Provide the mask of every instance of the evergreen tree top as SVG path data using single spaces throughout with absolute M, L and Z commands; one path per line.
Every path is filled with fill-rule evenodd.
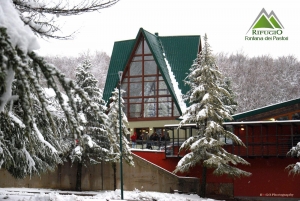
M 198 55 L 190 69 L 190 74 L 185 78 L 185 83 L 190 86 L 190 89 L 185 96 L 185 100 L 189 101 L 190 105 L 183 115 L 179 126 L 189 123 L 195 123 L 198 128 L 196 135 L 191 137 L 184 142 L 180 148 L 180 151 L 184 149 L 191 150 L 179 162 L 174 172 L 180 171 L 183 172 L 187 171 L 192 167 L 200 163 L 205 167 L 214 169 L 214 174 L 220 175 L 225 174 L 235 177 L 244 176 L 249 176 L 249 173 L 232 166 L 239 163 L 244 164 L 249 164 L 248 162 L 241 158 L 228 152 L 221 147 L 225 144 L 220 140 L 221 136 L 232 140 L 236 145 L 245 146 L 239 138 L 231 132 L 225 129 L 222 124 L 225 119 L 232 119 L 231 114 L 232 109 L 230 105 L 226 105 L 222 100 L 231 100 L 231 96 L 229 92 L 221 86 L 224 84 L 223 75 L 219 72 L 207 40 L 206 34 L 204 37 L 204 48 Z

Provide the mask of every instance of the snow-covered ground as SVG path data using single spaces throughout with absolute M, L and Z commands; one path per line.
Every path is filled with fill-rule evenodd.
M 85 191 L 81 192 L 67 191 L 61 191 L 50 189 L 24 188 L 0 188 L 0 200 L 7 201 L 112 201 L 121 200 L 121 192 L 118 188 L 116 191 Z M 205 199 L 201 198 L 197 195 L 173 194 L 168 193 L 150 192 L 136 190 L 134 191 L 123 191 L 124 200 L 133 201 L 195 201 L 215 201 L 212 199 Z

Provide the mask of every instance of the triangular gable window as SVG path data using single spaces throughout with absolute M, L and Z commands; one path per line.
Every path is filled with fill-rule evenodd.
M 135 54 L 142 54 L 142 48 L 143 50 L 142 44 L 141 40 L 136 50 Z
M 146 42 L 142 36 L 139 43 L 132 56 L 129 64 L 126 68 L 124 72 L 123 79 L 121 87 L 125 92 L 122 96 L 125 102 L 124 104 L 125 108 L 124 111 L 128 118 L 164 118 L 168 117 L 173 118 L 179 116 L 179 113 L 174 103 L 173 99 L 161 74 L 159 70 L 152 54 Z

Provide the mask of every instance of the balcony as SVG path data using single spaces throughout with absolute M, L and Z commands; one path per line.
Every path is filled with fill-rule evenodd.
M 231 131 L 242 140 L 246 147 L 236 145 L 229 139 L 221 139 L 227 144 L 224 145 L 224 149 L 229 152 L 242 157 L 286 157 L 287 152 L 300 141 L 300 120 L 288 120 L 286 121 L 266 121 L 232 122 L 227 122 L 223 124 L 225 128 Z M 169 143 L 163 149 L 160 145 L 160 150 L 166 150 L 166 157 L 181 157 L 187 153 L 187 151 L 181 152 L 178 155 L 178 151 L 181 145 L 189 136 L 193 136 L 197 129 L 195 124 L 188 124 L 181 127 L 181 129 L 185 131 L 179 135 L 178 124 L 173 124 L 171 125 L 165 125 L 165 128 L 171 130 L 171 139 Z

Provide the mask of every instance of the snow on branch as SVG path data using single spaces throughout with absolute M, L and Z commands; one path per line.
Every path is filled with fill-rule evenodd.
M 25 128 L 25 126 L 23 122 L 10 111 L 8 114 L 12 120 L 13 121 L 18 124 L 20 128 Z
M 51 150 L 52 150 L 53 153 L 57 153 L 57 151 L 50 143 L 45 140 L 43 136 L 40 132 L 35 123 L 34 122 L 33 127 L 40 141 L 44 144 Z
M 5 89 L 4 92 L 0 98 L 0 112 L 4 112 L 4 108 L 8 103 L 9 102 L 17 99 L 19 97 L 14 95 L 12 95 L 12 84 L 14 79 L 15 73 L 12 68 L 8 68 L 7 70 L 6 68 L 6 77 L 4 85 L 5 85 Z
M 15 8 L 11 0 L 1 0 L 0 9 L 0 27 L 3 27 L 7 29 L 7 34 L 9 35 L 9 39 L 13 47 L 17 47 L 21 49 L 24 53 L 26 53 L 33 50 L 39 49 L 39 46 L 40 47 L 34 34 L 28 25 L 24 25 L 24 23 L 20 18 L 19 14 Z
M 34 170 L 36 170 L 35 165 L 35 163 L 32 157 L 31 158 L 31 154 L 27 151 L 25 147 L 24 146 L 21 150 L 24 154 L 25 155 L 28 167 L 28 169 L 30 173 Z

